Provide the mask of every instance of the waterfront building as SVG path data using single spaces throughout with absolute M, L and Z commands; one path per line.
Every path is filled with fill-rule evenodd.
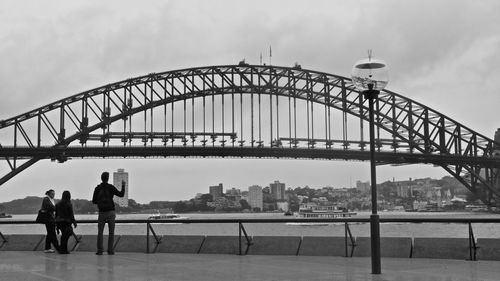
M 500 189 L 500 169 L 496 169 L 496 178 L 497 188 Z M 496 145 L 494 145 L 494 154 L 493 152 L 494 157 L 500 157 L 500 146 Z M 496 143 L 500 143 L 500 128 L 498 128 L 495 134 L 494 139 Z
M 289 203 L 286 201 L 280 201 L 276 203 L 277 205 L 277 209 L 282 211 L 285 212 L 289 211 Z
M 446 205 L 448 205 L 452 204 L 451 199 L 452 199 L 452 195 L 450 190 L 448 188 L 447 190 L 443 192 L 443 197 L 445 198 L 442 198 L 442 202 Z
M 257 185 L 253 185 L 248 188 L 249 189 L 248 194 L 248 200 L 247 200 L 249 204 L 252 208 L 260 208 L 260 210 L 263 210 L 263 196 L 262 187 Z
M 344 197 L 348 195 L 349 194 L 349 190 L 346 188 L 338 188 L 333 190 L 327 193 L 333 197 Z
M 248 197 L 249 195 L 248 191 L 242 191 L 241 194 L 241 199 L 247 201 L 247 202 L 249 201 Z
M 411 196 L 411 188 L 408 182 L 404 181 L 402 182 L 396 182 L 396 192 L 398 197 L 407 198 Z
M 499 127 L 495 133 L 494 138 L 495 142 L 500 143 L 500 129 Z M 500 150 L 500 147 L 498 146 L 494 146 L 495 151 L 496 150 Z
M 360 191 L 361 192 L 369 192 L 371 189 L 370 182 L 362 182 L 358 180 L 356 183 L 356 189 Z
M 313 208 L 318 207 L 318 204 L 314 202 L 308 202 L 306 203 L 301 203 L 300 207 L 302 208 L 309 209 Z
M 123 180 L 125 183 L 125 193 L 124 197 L 120 197 L 116 196 L 113 197 L 114 202 L 121 207 L 128 207 L 129 187 L 129 181 L 128 172 L 125 172 L 124 169 L 118 169 L 117 172 L 113 172 L 113 185 L 119 190 L 121 190 Z
M 427 199 L 433 202 L 437 202 L 438 203 L 438 207 L 441 207 L 442 203 L 441 194 L 441 187 L 433 187 L 429 189 L 427 193 Z
M 226 190 L 226 198 L 228 198 L 228 200 L 235 202 L 239 202 L 242 198 L 240 189 L 232 188 Z
M 213 200 L 218 199 L 216 198 L 222 197 L 223 193 L 223 185 L 224 184 L 220 183 L 219 184 L 215 186 L 211 186 L 209 187 L 209 191 L 210 195 L 212 195 Z
M 273 198 L 277 200 L 284 200 L 285 198 L 285 189 L 286 191 L 285 183 L 281 183 L 278 181 L 274 181 L 274 183 L 271 183 L 270 186 L 270 191 Z
M 413 201 L 413 210 L 420 210 L 424 209 L 428 202 L 426 201 L 420 201 L 417 200 Z
M 305 200 L 308 200 L 309 198 L 308 196 L 302 195 L 297 195 L 298 200 L 299 198 L 299 203 L 301 203 Z
M 226 190 L 226 194 L 232 196 L 241 196 L 241 192 L 240 189 L 237 189 L 233 187 L 234 188 L 228 189 Z
M 318 202 L 323 203 L 329 202 L 327 201 L 329 200 L 325 197 L 319 197 L 318 200 Z

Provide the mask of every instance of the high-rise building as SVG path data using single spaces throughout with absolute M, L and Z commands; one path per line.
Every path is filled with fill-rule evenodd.
M 494 138 L 494 140 L 495 142 L 500 143 L 500 129 L 499 127 L 495 133 Z M 500 150 L 500 146 L 498 146 L 494 145 L 494 149 L 496 150 Z
M 117 172 L 113 172 L 113 185 L 119 190 L 121 190 L 122 186 L 122 181 L 126 182 L 125 183 L 125 192 L 124 197 L 120 197 L 116 196 L 113 197 L 114 202 L 120 206 L 121 207 L 128 207 L 128 203 L 129 183 L 128 172 L 125 172 L 124 169 L 118 169 Z
M 362 182 L 358 180 L 356 183 L 356 189 L 362 192 L 367 192 L 371 190 L 371 187 L 370 182 Z
M 396 192 L 398 197 L 401 197 L 406 198 L 410 196 L 410 188 L 409 184 L 406 184 L 406 182 L 401 182 L 403 183 L 397 182 L 396 185 Z
M 222 197 L 223 193 L 223 185 L 222 183 L 218 183 L 220 184 L 215 186 L 210 186 L 209 188 L 209 192 L 212 196 L 213 200 L 215 200 L 217 198 Z
M 237 189 L 233 187 L 234 188 L 228 189 L 226 190 L 226 194 L 232 196 L 241 195 L 241 193 L 240 189 Z
M 270 184 L 270 189 L 272 197 L 277 200 L 284 200 L 285 198 L 285 183 L 281 183 L 278 181 L 273 181 L 275 182 Z
M 249 189 L 248 194 L 248 201 L 249 205 L 253 208 L 260 208 L 260 210 L 263 210 L 263 198 L 262 187 L 257 185 L 253 185 L 248 188 Z
M 242 198 L 240 189 L 237 189 L 233 187 L 234 188 L 228 189 L 226 191 L 226 198 L 231 201 L 238 202 L 242 199 L 240 198 Z

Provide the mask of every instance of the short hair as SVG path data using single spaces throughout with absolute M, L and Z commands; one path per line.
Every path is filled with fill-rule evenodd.
M 103 172 L 101 175 L 101 180 L 104 182 L 108 182 L 109 178 L 109 173 L 107 172 Z

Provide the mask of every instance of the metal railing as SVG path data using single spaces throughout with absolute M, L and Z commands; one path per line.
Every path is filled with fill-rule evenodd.
M 352 245 L 354 245 L 355 241 L 349 226 L 348 222 L 365 222 L 365 220 L 359 221 L 355 221 L 351 219 L 313 219 L 309 218 L 305 219 L 291 218 L 287 218 L 283 219 L 192 219 L 158 220 L 146 220 L 147 228 L 147 253 L 150 253 L 150 232 L 151 232 L 155 240 L 157 247 L 161 242 L 161 237 L 157 235 L 152 226 L 153 224 L 172 223 L 183 223 L 187 224 L 194 223 L 207 223 L 230 224 L 238 224 L 238 242 L 239 240 L 238 251 L 238 255 L 246 255 L 249 248 L 243 253 L 242 249 L 243 243 L 243 239 L 244 237 L 247 246 L 251 246 L 253 243 L 252 237 L 249 236 L 244 226 L 244 223 L 316 223 L 344 223 L 345 229 L 345 253 L 348 257 L 348 237 L 350 240 Z
M 238 254 L 245 255 L 247 251 L 243 252 L 243 243 L 249 246 L 253 244 L 252 238 L 248 234 L 243 224 L 262 223 L 340 223 L 344 224 L 345 257 L 351 257 L 356 243 L 351 231 L 349 224 L 370 223 L 370 218 L 333 218 L 329 219 L 325 218 L 268 218 L 264 219 L 256 218 L 241 219 L 229 218 L 227 219 L 161 219 L 134 219 L 116 220 L 116 224 L 146 224 L 146 234 L 147 246 L 146 253 L 151 253 L 150 244 L 151 237 L 153 238 L 157 248 L 162 242 L 162 237 L 155 232 L 153 225 L 158 224 L 169 224 L 173 223 L 192 224 L 238 224 L 239 249 Z M 469 254 L 470 260 L 476 260 L 477 246 L 472 225 L 479 223 L 500 223 L 500 218 L 424 218 L 380 218 L 380 223 L 436 223 L 447 224 L 451 223 L 468 225 Z M 14 220 L 2 220 L 0 223 L 0 233 L 1 245 L 8 242 L 8 238 L 1 232 L 1 225 L 23 225 L 38 224 L 34 221 Z M 97 224 L 97 220 L 78 220 L 78 224 Z M 74 233 L 76 243 L 80 242 L 80 238 Z M 349 254 L 349 241 L 352 248 Z

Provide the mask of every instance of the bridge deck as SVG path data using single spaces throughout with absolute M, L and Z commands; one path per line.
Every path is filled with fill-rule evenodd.
M 475 261 L 415 259 L 399 259 L 383 258 L 382 263 L 382 275 L 371 275 L 370 258 L 315 257 L 297 256 L 245 256 L 223 255 L 166 254 L 118 253 L 113 256 L 97 256 L 92 253 L 83 252 L 73 253 L 69 255 L 47 254 L 40 252 L 0 252 L 0 281 L 29 280 L 129 280 L 317 280 L 445 280 L 497 280 L 500 273 L 499 261 Z

